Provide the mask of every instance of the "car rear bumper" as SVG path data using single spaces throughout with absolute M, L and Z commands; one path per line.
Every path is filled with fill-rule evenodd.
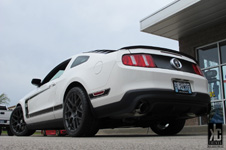
M 210 110 L 210 98 L 208 94 L 204 93 L 200 93 L 194 92 L 191 94 L 176 94 L 173 90 L 151 89 L 141 89 L 137 90 L 133 90 L 126 92 L 120 101 L 102 106 L 94 108 L 96 114 L 98 118 L 121 116 L 125 114 L 132 114 L 138 110 L 140 114 L 147 115 L 157 116 L 159 117 L 170 116 L 190 118 L 203 115 L 208 114 Z

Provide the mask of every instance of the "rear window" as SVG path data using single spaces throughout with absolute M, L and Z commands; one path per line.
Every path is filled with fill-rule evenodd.
M 89 56 L 80 56 L 76 58 L 72 64 L 71 67 L 72 68 L 81 64 L 85 62 L 89 59 Z

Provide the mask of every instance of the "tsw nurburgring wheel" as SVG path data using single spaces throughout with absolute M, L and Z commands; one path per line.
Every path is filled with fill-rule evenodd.
M 83 115 L 83 109 L 81 101 L 81 96 L 74 92 L 67 98 L 65 105 L 65 121 L 66 125 L 69 130 L 74 131 L 78 129 L 81 123 Z
M 159 135 L 174 135 L 178 133 L 183 129 L 185 122 L 185 120 L 173 120 L 169 121 L 156 121 L 150 125 L 150 126 L 153 131 L 154 132 Z
M 22 109 L 19 105 L 17 108 L 15 108 L 11 115 L 10 120 L 10 128 L 12 133 L 17 136 L 28 136 L 32 135 L 35 131 L 36 130 L 28 130 L 27 126 L 24 120 L 23 115 Z
M 74 87 L 67 93 L 64 104 L 63 117 L 64 122 L 64 126 L 66 130 L 68 135 L 71 136 L 81 137 L 84 136 L 93 136 L 97 133 L 99 129 L 98 128 L 97 121 L 90 111 L 89 102 L 88 104 L 88 99 L 87 95 L 83 89 L 79 87 Z

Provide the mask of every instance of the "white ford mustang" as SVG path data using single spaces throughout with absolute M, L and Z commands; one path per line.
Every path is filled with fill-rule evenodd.
M 146 46 L 133 46 L 124 48 L 117 50 L 97 50 L 73 56 L 55 67 L 42 81 L 39 79 L 33 79 L 32 82 L 37 88 L 20 100 L 11 116 L 10 123 L 10 127 L 13 133 L 18 136 L 25 136 L 32 135 L 36 130 L 49 129 L 66 129 L 69 136 L 93 136 L 97 133 L 99 129 L 125 127 L 150 127 L 156 133 L 160 135 L 170 135 L 177 134 L 184 126 L 186 119 L 208 114 L 210 110 L 210 99 L 207 88 L 207 81 L 194 59 L 178 52 L 162 48 Z

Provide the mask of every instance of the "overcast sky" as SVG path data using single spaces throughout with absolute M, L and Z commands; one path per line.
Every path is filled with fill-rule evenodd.
M 148 16 L 175 0 L 0 0 L 0 88 L 0 94 L 5 93 L 11 99 L 10 106 L 17 104 L 18 100 L 36 87 L 30 84 L 32 78 L 43 78 L 56 65 L 72 55 L 87 51 L 98 49 L 118 49 L 125 46 L 136 45 L 146 45 L 162 47 L 173 49 L 178 49 L 178 42 L 176 41 L 149 34 L 140 32 L 140 20 Z

